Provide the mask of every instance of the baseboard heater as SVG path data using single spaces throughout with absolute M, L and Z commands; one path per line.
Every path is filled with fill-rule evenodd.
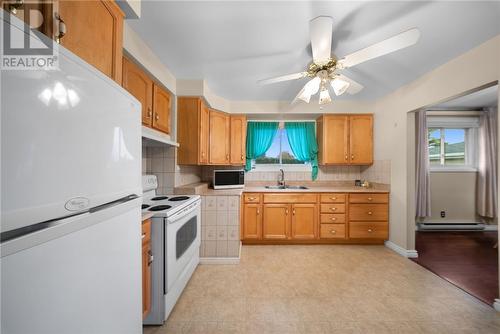
M 485 224 L 481 223 L 454 223 L 450 224 L 430 223 L 419 223 L 418 226 L 418 230 L 448 230 L 446 231 L 453 230 L 484 230 L 485 228 Z

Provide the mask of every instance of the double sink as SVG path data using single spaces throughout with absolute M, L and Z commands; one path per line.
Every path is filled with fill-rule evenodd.
M 264 187 L 267 189 L 280 190 L 292 189 L 291 190 L 295 189 L 298 190 L 302 190 L 309 189 L 305 186 L 301 186 L 283 185 L 269 185 Z

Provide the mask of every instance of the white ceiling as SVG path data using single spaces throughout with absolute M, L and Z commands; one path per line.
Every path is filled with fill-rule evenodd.
M 210 88 L 215 93 L 230 100 L 291 100 L 308 79 L 304 79 L 259 87 L 256 80 L 304 70 L 311 60 L 309 33 L 309 20 L 320 15 L 333 16 L 334 26 L 332 49 L 338 58 L 413 27 L 420 28 L 421 38 L 416 45 L 389 55 L 364 63 L 343 72 L 366 87 L 363 91 L 354 96 L 345 95 L 339 98 L 365 100 L 380 97 L 390 92 L 500 33 L 500 2 L 449 2 L 393 1 L 389 2 L 289 1 L 266 2 L 262 1 L 184 1 L 180 2 L 143 0 L 141 19 L 127 21 L 130 25 L 146 42 L 178 79 L 206 79 Z
M 498 85 L 497 85 L 484 89 L 478 91 L 455 99 L 436 105 L 431 108 L 429 108 L 433 110 L 438 109 L 454 109 L 458 110 L 477 109 L 481 109 L 487 107 L 492 107 L 498 105 Z

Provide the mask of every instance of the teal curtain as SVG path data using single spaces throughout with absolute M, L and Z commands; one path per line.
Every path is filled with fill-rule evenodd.
M 304 162 L 309 161 L 312 167 L 312 180 L 316 180 L 318 173 L 318 149 L 315 132 L 315 122 L 285 122 L 285 127 L 289 143 L 293 153 L 297 159 Z
M 247 171 L 251 170 L 251 164 L 252 160 L 257 158 L 263 155 L 268 150 L 272 143 L 277 132 L 279 123 L 277 122 L 248 122 L 247 127 L 246 150 L 246 163 L 245 170 Z

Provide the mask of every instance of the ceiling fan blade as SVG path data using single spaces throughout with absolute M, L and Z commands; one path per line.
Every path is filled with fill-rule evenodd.
M 286 81 L 300 79 L 306 77 L 308 73 L 306 72 L 300 72 L 298 73 L 290 74 L 271 78 L 260 80 L 257 82 L 262 85 L 272 84 L 274 83 Z
M 310 21 L 310 32 L 311 44 L 313 59 L 313 63 L 320 65 L 327 63 L 331 57 L 331 48 L 332 38 L 333 22 L 332 18 L 327 16 L 320 16 Z
M 346 91 L 348 93 L 351 95 L 353 95 L 361 91 L 364 87 L 364 86 L 346 76 L 341 74 L 338 74 L 337 77 L 338 78 L 347 82 L 350 84 Z
M 420 36 L 420 31 L 416 28 L 414 28 L 394 36 L 348 55 L 341 59 L 339 63 L 345 68 L 351 67 L 366 61 L 382 56 L 413 45 L 417 42 Z

